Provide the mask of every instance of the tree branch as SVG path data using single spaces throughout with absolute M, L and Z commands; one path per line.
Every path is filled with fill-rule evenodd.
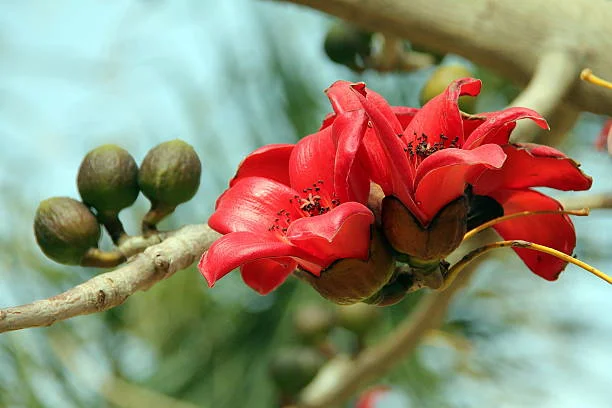
M 592 69 L 603 77 L 612 78 L 612 53 L 606 51 L 612 48 L 612 37 L 609 23 L 612 19 L 612 3 L 604 0 L 578 0 L 560 3 L 556 0 L 520 0 L 512 1 L 474 0 L 462 2 L 450 0 L 282 0 L 288 2 L 305 5 L 352 22 L 372 31 L 389 33 L 407 39 L 416 44 L 442 53 L 451 52 L 465 57 L 478 64 L 489 68 L 521 85 L 527 85 L 540 65 L 541 56 L 552 50 L 573 56 L 575 62 Z M 565 85 L 569 91 L 562 101 L 579 110 L 612 115 L 612 93 L 602 88 L 580 82 L 577 77 L 569 85 Z
M 581 69 L 580 60 L 572 53 L 565 51 L 551 50 L 543 54 L 539 60 L 532 78 L 527 86 L 510 105 L 511 106 L 531 108 L 546 118 L 552 117 L 560 108 L 565 97 L 571 86 L 575 83 Z M 517 124 L 517 128 L 512 133 L 512 142 L 530 142 L 534 140 L 539 128 L 534 124 L 528 121 L 524 121 Z
M 338 381 L 333 386 L 321 387 L 315 379 L 303 392 L 299 406 L 301 408 L 324 408 L 339 404 L 348 399 L 369 382 L 380 377 L 415 349 L 425 334 L 441 325 L 447 310 L 453 297 L 468 281 L 477 268 L 472 266 L 463 271 L 449 286 L 446 290 L 432 293 L 420 302 L 416 310 L 408 316 L 404 320 L 387 338 L 374 346 L 363 351 L 352 363 L 345 366 L 343 372 L 337 375 Z
M 0 333 L 30 327 L 49 326 L 56 322 L 80 315 L 100 312 L 122 304 L 128 297 L 138 291 L 146 290 L 159 281 L 173 275 L 176 271 L 190 267 L 201 255 L 220 235 L 212 230 L 205 224 L 186 226 L 172 233 L 168 233 L 168 237 L 160 243 L 149 247 L 136 256 L 125 265 L 110 272 L 101 274 L 56 296 L 24 305 L 0 309 Z

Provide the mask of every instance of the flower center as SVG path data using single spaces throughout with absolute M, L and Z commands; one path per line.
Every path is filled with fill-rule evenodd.
M 340 201 L 335 196 L 335 193 L 332 198 L 326 190 L 322 190 L 323 180 L 319 180 L 310 187 L 304 188 L 301 195 L 294 195 L 289 201 L 289 207 L 294 211 L 289 211 L 286 209 L 282 209 L 277 212 L 273 223 L 268 229 L 268 231 L 286 233 L 288 226 L 292 221 L 292 214 L 299 218 L 316 216 L 324 214 L 328 212 L 332 209 L 340 205 Z
M 408 156 L 408 157 L 414 161 L 419 162 L 440 150 L 447 148 L 458 148 L 459 137 L 456 137 L 449 141 L 449 138 L 443 134 L 439 135 L 438 141 L 431 144 L 428 140 L 428 136 L 423 133 L 418 137 L 415 131 L 414 136 L 414 140 L 408 142 L 406 147 L 404 147 L 404 151 Z

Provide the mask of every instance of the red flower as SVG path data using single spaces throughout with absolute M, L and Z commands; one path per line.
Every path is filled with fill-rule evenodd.
M 490 170 L 484 172 L 473 185 L 473 194 L 490 197 L 503 207 L 503 213 L 507 215 L 523 211 L 562 210 L 562 205 L 554 199 L 532 189 L 529 187 L 548 187 L 560 190 L 585 190 L 591 187 L 592 179 L 578 169 L 578 164 L 557 150 L 547 146 L 528 144 L 520 145 L 503 145 L 507 158 L 502 168 L 494 171 Z M 566 214 L 544 214 L 511 219 L 497 224 L 493 227 L 505 240 L 524 240 L 547 246 L 571 255 L 576 243 L 575 229 L 570 219 Z M 555 280 L 567 263 L 547 254 L 514 247 L 516 252 L 533 272 L 548 280 Z
M 485 113 L 473 116 L 462 114 L 458 106 L 458 97 L 464 95 L 476 96 L 480 91 L 481 84 L 479 80 L 466 78 L 453 82 L 444 93 L 432 99 L 420 110 L 398 116 L 398 110 L 390 107 L 381 96 L 366 88 L 364 83 L 351 84 L 345 81 L 338 81 L 329 88 L 328 94 L 337 113 L 362 108 L 368 115 L 377 132 L 379 143 L 364 143 L 368 156 L 386 159 L 369 161 L 373 181 L 381 185 L 385 194 L 397 197 L 423 225 L 427 226 L 444 206 L 462 195 L 468 182 L 474 179 L 487 168 L 500 168 L 505 160 L 504 150 L 498 145 L 506 143 L 517 119 L 530 118 L 543 128 L 547 127 L 546 122 L 534 111 L 524 108 L 512 108 L 498 112 Z M 388 176 L 381 177 L 382 172 Z
M 495 213 L 496 209 L 486 209 L 492 205 L 501 207 L 499 215 L 525 211 L 558 210 L 563 209 L 556 200 L 528 188 L 542 186 L 565 190 L 582 190 L 590 188 L 591 179 L 579 170 L 577 164 L 557 150 L 545 146 L 509 144 L 509 137 L 519 119 L 528 118 L 543 128 L 548 128 L 545 120 L 534 111 L 524 108 L 511 108 L 500 111 L 470 115 L 463 114 L 458 107 L 458 98 L 462 95 L 478 95 L 481 81 L 465 78 L 452 83 L 445 92 L 430 101 L 408 121 L 401 122 L 394 117 L 393 111 L 378 94 L 366 89 L 364 84 L 335 83 L 329 91 L 341 102 L 334 105 L 336 111 L 359 109 L 354 101 L 358 100 L 376 129 L 380 144 L 363 143 L 367 156 L 384 157 L 379 166 L 389 168 L 389 177 L 375 179 L 387 195 L 396 196 L 424 227 L 434 219 L 443 207 L 464 194 L 466 186 L 472 186 L 470 216 L 479 212 Z M 521 239 L 552 247 L 570 255 L 575 246 L 575 232 L 568 215 L 552 214 L 516 218 L 496 225 L 495 229 L 506 239 Z M 514 249 L 531 270 L 546 279 L 555 280 L 566 264 L 551 256 L 523 249 Z M 483 200 L 474 200 L 482 196 L 491 198 Z M 425 248 L 433 243 L 426 242 Z M 352 96 L 346 89 L 352 89 Z
M 232 270 L 239 267 L 244 281 L 261 294 L 266 294 L 283 282 L 298 266 L 317 277 L 334 262 L 345 258 L 368 260 L 373 213 L 362 204 L 368 200 L 369 180 L 352 156 L 337 148 L 333 137 L 344 139 L 347 133 L 363 131 L 353 126 L 353 122 L 343 118 L 325 130 L 306 137 L 295 145 L 273 145 L 256 150 L 244 160 L 229 187 L 219 198 L 208 225 L 225 235 L 215 242 L 201 258 L 199 268 L 210 286 Z

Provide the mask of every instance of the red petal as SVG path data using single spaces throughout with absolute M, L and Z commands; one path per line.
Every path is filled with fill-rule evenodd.
M 497 112 L 480 113 L 476 116 L 481 116 L 486 118 L 483 123 L 473 130 L 463 145 L 463 149 L 472 149 L 481 145 L 489 143 L 503 145 L 507 144 L 511 133 L 516 125 L 516 121 L 522 119 L 530 119 L 543 129 L 550 129 L 545 119 L 536 112 L 530 109 L 517 107 L 513 107 Z
M 394 195 L 419 218 L 423 216 L 422 212 L 415 204 L 411 194 L 415 171 L 404 150 L 404 145 L 400 140 L 401 133 L 396 130 L 402 126 L 394 116 L 391 122 L 378 109 L 375 104 L 370 103 L 366 98 L 367 93 L 363 84 L 353 85 L 354 93 L 357 97 L 370 118 L 379 139 L 379 144 L 371 144 L 370 148 L 375 148 L 377 158 L 372 158 L 368 161 L 372 167 L 371 174 L 387 174 L 392 177 L 385 182 L 381 180 L 375 182 L 379 183 L 387 195 Z M 384 151 L 385 160 L 380 161 L 381 154 L 380 149 Z M 379 169 L 380 165 L 387 169 Z
M 391 109 L 400 123 L 402 129 L 405 129 L 411 122 L 420 109 L 418 108 L 407 107 L 399 106 L 392 106 Z
M 432 219 L 444 206 L 463 194 L 467 183 L 476 177 L 476 173 L 484 171 L 488 168 L 500 168 L 503 164 L 506 156 L 500 146 L 489 144 L 470 150 L 455 149 L 451 148 L 439 151 L 426 158 L 417 169 L 417 176 L 415 182 L 415 197 L 417 202 L 427 216 L 426 220 L 420 220 L 426 223 Z
M 333 172 L 334 174 L 334 191 L 337 197 L 341 202 L 354 201 L 365 203 L 367 200 L 369 192 L 369 177 L 363 172 L 351 172 L 355 164 L 355 159 L 367 129 L 368 120 L 364 111 L 360 109 L 357 111 L 346 112 L 338 115 L 332 127 L 332 133 L 336 147 L 335 164 Z
M 336 116 L 336 114 L 334 113 L 327 113 L 325 117 L 320 128 L 319 127 L 319 131 L 324 129 L 329 126 L 332 125 L 335 120 Z
M 361 109 L 361 105 L 354 95 L 353 95 L 351 86 L 355 84 L 348 81 L 338 80 L 325 90 L 325 92 L 332 106 L 333 112 L 340 113 Z
M 287 238 L 296 246 L 322 260 L 321 266 L 325 268 L 335 261 L 344 258 L 355 258 L 366 260 L 369 252 L 370 238 L 370 228 L 374 221 L 374 216 L 368 208 L 361 204 L 354 202 L 347 202 L 322 215 L 297 220 L 290 225 L 287 232 Z M 320 270 L 310 272 L 316 275 L 320 274 Z
M 296 247 L 285 241 L 280 240 L 276 234 L 272 233 L 234 232 L 223 236 L 213 243 L 208 250 L 202 257 L 198 265 L 199 270 L 206 279 L 211 288 L 216 281 L 238 267 L 252 262 L 264 259 L 274 259 L 283 264 L 290 265 L 292 261 L 286 257 L 303 257 L 313 259 Z M 258 264 L 266 268 L 260 269 L 261 275 L 256 290 L 263 288 L 277 285 L 279 280 L 279 268 L 269 263 Z M 252 276 L 252 269 L 248 276 Z
M 406 128 L 404 132 L 406 139 L 406 143 L 410 143 L 423 135 L 427 135 L 427 142 L 431 145 L 438 143 L 444 143 L 445 147 L 449 146 L 452 140 L 457 139 L 457 145 L 462 147 L 464 138 L 462 119 L 458 105 L 458 100 L 460 96 L 465 95 L 475 96 L 479 94 L 481 86 L 481 81 L 471 78 L 462 78 L 451 83 L 445 92 L 435 97 L 425 104 Z M 446 136 L 446 140 L 441 140 L 440 135 Z
M 396 117 L 399 122 L 402 129 L 403 129 L 411 122 L 413 118 L 420 109 L 416 108 L 400 106 L 392 106 L 391 109 L 393 113 Z M 329 126 L 333 123 L 336 118 L 336 113 L 328 113 L 325 117 L 319 130 L 321 130 Z M 361 108 L 361 105 L 358 106 Z
M 235 176 L 230 182 L 230 187 L 234 185 L 239 179 L 255 176 L 270 178 L 284 184 L 289 185 L 288 163 L 291 152 L 295 145 L 291 144 L 270 144 L 262 147 L 254 151 L 245 158 L 240 165 Z
M 215 230 L 223 234 L 236 231 L 267 232 L 279 217 L 278 212 L 284 210 L 294 219 L 301 217 L 291 202 L 298 193 L 286 185 L 270 179 L 259 177 L 249 177 L 240 179 L 229 189 L 222 194 L 217 201 L 217 208 L 209 220 L 209 225 Z
M 387 155 L 376 132 L 373 128 L 368 128 L 362 142 L 363 149 L 359 153 L 359 160 L 368 169 L 371 180 L 380 185 L 383 190 L 386 194 L 394 194 L 393 182 L 400 175 L 393 173 L 393 166 L 387 164 L 388 160 Z
M 404 122 L 410 122 L 409 117 L 414 113 L 413 111 L 418 109 L 399 107 L 395 108 L 391 108 L 385 99 L 379 94 L 374 91 L 367 89 L 365 83 L 361 82 L 357 83 L 351 83 L 347 81 L 337 81 L 325 91 L 336 114 L 344 112 L 358 110 L 362 109 L 362 104 L 357 96 L 352 89 L 358 89 L 360 93 L 365 99 L 368 105 L 378 110 L 393 127 L 396 133 L 400 133 L 404 127 L 397 118 L 398 114 Z
M 314 192 L 313 188 L 317 187 L 331 196 L 334 191 L 334 171 L 335 165 L 336 147 L 332 137 L 332 133 L 334 126 L 325 129 L 314 134 L 309 135 L 300 140 L 296 145 L 289 161 L 289 171 L 291 186 L 302 195 L 309 190 Z
M 493 227 L 506 240 L 524 240 L 550 247 L 571 255 L 576 243 L 576 239 L 574 227 L 569 217 L 563 214 L 547 214 L 543 215 L 535 215 L 517 218 L 503 222 Z M 489 195 L 503 206 L 505 215 L 523 211 L 550 210 L 559 210 L 563 207 L 555 200 L 538 192 L 530 190 L 500 190 Z M 561 271 L 565 268 L 566 262 L 547 254 L 523 248 L 513 248 L 524 262 L 533 272 L 547 280 L 556 280 Z
M 291 258 L 277 258 L 275 259 L 263 259 L 244 264 L 241 268 L 241 274 L 244 281 L 247 285 L 263 295 L 267 294 L 278 287 L 297 267 L 297 263 Z
M 474 184 L 474 193 L 486 196 L 489 192 L 499 189 L 520 189 L 539 186 L 553 188 L 561 190 L 584 190 L 589 189 L 592 183 L 592 179 L 580 171 L 576 162 L 566 156 L 561 152 L 551 147 L 531 144 L 532 145 L 507 145 L 502 147 L 508 157 L 501 170 L 485 171 Z

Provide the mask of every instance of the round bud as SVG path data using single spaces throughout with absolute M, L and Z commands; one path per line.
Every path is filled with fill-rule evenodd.
M 459 79 L 473 76 L 473 73 L 465 66 L 457 64 L 445 65 L 437 68 L 421 90 L 420 99 L 421 106 L 423 105 L 436 96 L 444 92 L 452 81 Z M 475 110 L 475 98 L 467 95 L 459 97 L 459 109 L 468 113 L 473 113 Z
M 371 56 L 371 43 L 372 33 L 363 30 L 343 20 L 337 20 L 330 28 L 326 36 L 324 43 L 324 48 L 326 53 L 331 60 L 337 63 L 345 65 L 352 69 L 360 70 L 364 68 L 362 59 Z
M 448 204 L 440 210 L 426 228 L 421 223 L 404 205 L 401 201 L 393 196 L 388 196 L 383 199 L 381 214 L 381 224 L 388 241 L 396 252 L 410 256 L 408 263 L 420 261 L 437 266 L 439 260 L 444 258 L 457 248 L 462 241 L 466 230 L 468 211 L 468 201 L 465 196 L 461 196 Z M 423 267 L 419 264 L 414 266 Z
M 294 324 L 297 332 L 304 342 L 311 344 L 317 344 L 325 339 L 328 334 L 334 326 L 334 316 L 328 307 L 317 304 L 311 304 L 299 308 L 294 315 Z
M 154 205 L 160 205 L 172 208 L 191 199 L 198 190 L 201 172 L 201 163 L 194 149 L 185 142 L 177 139 L 159 144 L 148 152 L 141 165 L 138 175 L 138 182 L 143 193 Z
M 278 350 L 271 360 L 270 365 L 270 374 L 278 389 L 285 395 L 295 395 L 301 391 L 304 387 L 310 383 L 317 373 L 325 363 L 325 359 L 317 350 L 307 347 L 292 347 Z
M 97 247 L 101 232 L 97 219 L 83 203 L 67 197 L 54 197 L 41 202 L 36 212 L 34 223 L 34 230 L 37 242 L 40 247 L 47 257 L 59 263 L 73 265 L 78 265 L 88 249 Z
M 347 305 L 364 301 L 376 293 L 389 282 L 393 275 L 395 262 L 392 254 L 384 239 L 376 229 L 373 230 L 368 261 L 352 258 L 348 258 L 337 260 L 326 269 L 321 272 L 320 276 L 315 276 L 308 272 L 299 269 L 294 272 L 295 276 L 306 281 L 325 298 L 335 303 Z
M 123 209 L 133 204 L 137 197 L 139 192 L 137 177 L 138 173 L 137 165 L 134 159 L 127 151 L 116 145 L 108 144 L 93 149 L 85 157 L 80 166 L 77 178 L 77 184 L 79 192 L 84 203 L 94 208 L 100 213 L 116 214 Z
M 369 304 L 361 303 L 350 305 L 337 307 L 337 313 L 339 325 L 352 332 L 360 336 L 366 334 L 370 329 L 374 327 L 381 317 L 381 308 Z

